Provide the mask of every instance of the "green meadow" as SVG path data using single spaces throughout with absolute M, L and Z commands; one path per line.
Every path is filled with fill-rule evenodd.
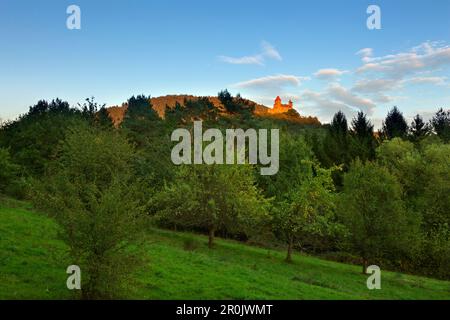
M 362 275 L 360 266 L 337 263 L 297 253 L 293 254 L 293 263 L 285 263 L 285 250 L 266 249 L 248 245 L 234 241 L 217 239 L 214 249 L 208 249 L 208 240 L 206 236 L 149 228 L 144 242 L 146 257 L 146 264 L 132 276 L 127 298 L 134 299 L 450 299 L 450 282 L 409 275 L 395 272 L 382 271 L 381 290 L 368 290 L 366 286 L 367 276 Z M 2 198 L 0 202 L 0 299 L 70 299 L 76 297 L 66 287 L 66 267 L 71 264 L 66 245 L 58 239 L 58 225 L 46 215 L 35 211 L 28 203 Z

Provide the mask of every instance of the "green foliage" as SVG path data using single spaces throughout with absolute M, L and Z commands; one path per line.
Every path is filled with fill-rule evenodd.
M 397 178 L 403 186 L 408 212 L 420 215 L 422 240 L 420 252 L 412 263 L 414 270 L 430 275 L 442 277 L 448 277 L 448 272 L 444 266 L 448 265 L 449 251 L 443 248 L 450 247 L 449 227 L 450 223 L 450 161 L 450 145 L 433 143 L 429 144 L 423 144 L 421 149 L 416 149 L 412 143 L 397 138 L 383 143 L 377 151 L 379 163 L 389 169 Z
M 136 144 L 137 148 L 147 147 L 151 142 L 151 137 L 150 132 L 157 133 L 161 125 L 161 120 L 156 112 L 152 107 L 150 98 L 143 95 L 138 95 L 137 97 L 133 96 L 128 100 L 126 112 L 122 123 L 121 124 L 121 128 L 132 142 Z
M 288 243 L 288 250 L 286 260 L 292 262 L 292 250 L 294 245 L 301 247 L 310 239 L 315 236 L 324 236 L 332 233 L 339 227 L 334 222 L 334 201 L 332 193 L 334 187 L 331 175 L 331 170 L 327 170 L 316 167 L 310 162 L 306 162 L 310 172 L 305 177 L 301 184 L 295 188 L 290 190 L 286 198 L 274 212 L 274 229 Z
M 50 170 L 51 174 L 42 182 L 36 182 L 34 198 L 35 204 L 52 214 L 62 227 L 61 237 L 69 246 L 73 264 L 79 265 L 83 273 L 82 297 L 87 299 L 112 298 L 122 294 L 125 286 L 129 284 L 128 280 L 129 271 L 138 265 L 138 255 L 126 248 L 129 244 L 134 242 L 138 236 L 139 224 L 142 210 L 135 197 L 137 186 L 131 182 L 132 175 L 129 164 L 133 156 L 133 150 L 126 140 L 115 132 L 101 131 L 97 129 L 82 126 L 71 129 L 61 148 L 61 155 Z
M 424 273 L 430 275 L 449 279 L 450 273 L 448 266 L 450 261 L 450 174 L 450 145 L 446 144 L 444 145 L 431 145 L 425 148 L 422 155 L 423 159 L 420 167 L 423 171 L 423 176 L 421 190 L 417 195 L 416 206 L 423 216 L 423 221 L 422 228 L 425 240 L 420 260 Z
M 360 255 L 363 261 L 363 267 L 364 273 L 369 262 L 381 262 L 383 258 L 394 259 L 403 257 L 406 253 L 415 237 L 416 218 L 414 214 L 407 215 L 402 197 L 402 189 L 397 179 L 384 168 L 372 163 L 363 164 L 358 161 L 353 164 L 349 171 L 344 177 L 344 188 L 339 200 L 339 215 L 341 220 L 350 231 L 349 242 L 352 251 Z
M 258 175 L 259 185 L 264 191 L 267 198 L 275 197 L 275 202 L 281 202 L 288 196 L 290 192 L 300 186 L 303 179 L 306 179 L 310 172 L 310 163 L 307 161 L 312 161 L 314 158 L 314 154 L 302 136 L 289 134 L 283 130 L 280 134 L 280 139 L 279 144 L 280 148 L 279 153 L 279 170 L 276 175 L 266 176 Z
M 17 179 L 20 167 L 12 162 L 8 149 L 0 148 L 0 193 L 5 192 L 10 185 Z
M 217 120 L 218 116 L 218 110 L 213 104 L 208 97 L 201 97 L 197 99 L 185 99 L 183 105 L 176 103 L 174 108 L 166 108 L 165 116 L 167 121 L 169 125 L 176 126 L 185 124 L 194 120 L 213 121 Z
M 142 95 L 128 99 L 128 107 L 123 121 L 120 128 L 120 133 L 127 137 L 136 146 L 136 155 L 132 162 L 133 173 L 135 180 L 139 182 L 141 186 L 141 202 L 148 202 L 149 195 L 148 194 L 151 189 L 157 189 L 161 188 L 165 181 L 171 181 L 173 178 L 173 165 L 170 161 L 170 149 L 171 143 L 170 138 L 171 128 L 170 124 L 163 121 L 152 107 L 149 97 Z
M 397 179 L 401 184 L 408 199 L 415 194 L 420 194 L 422 187 L 419 185 L 423 183 L 423 179 L 421 171 L 418 166 L 420 162 L 420 156 L 413 143 L 397 138 L 383 142 L 376 151 L 377 153 L 377 160 L 380 165 L 388 169 L 391 173 L 395 175 Z
M 248 234 L 256 221 L 265 215 L 268 205 L 255 186 L 252 167 L 243 165 L 198 165 L 194 166 L 181 166 L 173 183 L 167 186 L 160 194 L 156 195 L 155 201 L 159 209 L 158 216 L 183 226 L 200 228 L 209 231 L 209 247 L 213 246 L 215 232 L 221 229 L 234 234 L 240 233 Z
M 46 168 L 56 155 L 58 145 L 60 141 L 64 139 L 67 129 L 75 124 L 86 121 L 86 116 L 78 109 L 70 108 L 68 103 L 55 98 L 51 103 L 41 100 L 36 105 L 32 106 L 27 114 L 20 116 L 17 120 L 5 124 L 0 130 L 0 147 L 5 147 L 9 149 L 13 162 L 21 166 L 27 175 L 41 175 L 45 172 Z

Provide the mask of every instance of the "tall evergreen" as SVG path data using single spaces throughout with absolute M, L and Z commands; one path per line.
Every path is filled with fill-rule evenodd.
M 345 115 L 342 111 L 338 111 L 334 116 L 330 126 L 330 130 L 333 134 L 337 135 L 341 135 L 343 136 L 347 135 L 348 131 L 348 127 L 347 120 Z
M 343 112 L 339 110 L 334 116 L 324 140 L 324 151 L 328 160 L 326 165 L 328 166 L 344 164 L 349 164 L 349 145 L 348 126 L 346 118 Z
M 376 142 L 374 135 L 374 127 L 371 122 L 367 118 L 366 114 L 360 110 L 355 118 L 353 118 L 351 125 L 351 133 L 353 137 L 353 155 L 360 158 L 362 160 L 370 160 L 375 158 L 375 154 Z
M 407 123 L 403 115 L 395 105 L 388 113 L 386 118 L 383 123 L 383 133 L 386 139 L 391 139 L 397 137 L 404 137 L 407 135 L 408 127 Z

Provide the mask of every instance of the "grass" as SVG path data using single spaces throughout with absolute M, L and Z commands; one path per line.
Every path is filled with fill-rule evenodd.
M 361 267 L 323 260 L 313 257 L 298 254 L 294 255 L 292 264 L 288 264 L 283 261 L 286 252 L 254 247 L 230 240 L 217 239 L 216 246 L 213 250 L 207 249 L 207 240 L 205 236 L 154 229 L 148 231 L 145 248 L 150 262 L 135 274 L 135 284 L 131 290 L 129 298 L 138 299 L 450 299 L 450 282 L 392 272 L 382 271 L 381 290 L 368 290 L 366 286 L 367 277 L 360 273 Z M 0 299 L 67 299 L 72 297 L 71 292 L 66 289 L 66 267 L 71 264 L 67 252 L 67 247 L 57 239 L 58 227 L 54 221 L 46 216 L 36 212 L 26 203 L 0 198 Z

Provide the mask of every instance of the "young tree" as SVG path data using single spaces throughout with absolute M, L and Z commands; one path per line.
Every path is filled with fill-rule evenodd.
M 334 204 L 332 191 L 335 190 L 331 176 L 331 170 L 327 170 L 317 167 L 313 167 L 312 161 L 307 163 L 310 167 L 310 172 L 307 178 L 303 180 L 301 185 L 290 191 L 288 195 L 275 212 L 273 222 L 276 233 L 286 241 L 287 245 L 287 252 L 286 261 L 291 262 L 294 245 L 302 247 L 312 236 L 324 236 L 332 233 L 337 230 L 338 226 L 334 221 Z
M 409 128 L 410 135 L 413 141 L 417 142 L 428 135 L 430 130 L 428 125 L 424 122 L 422 117 L 418 114 L 414 117 L 414 118 Z
M 434 131 L 443 141 L 448 142 L 450 139 L 450 110 L 445 111 L 441 107 L 430 121 L 432 127 Z
M 196 165 L 192 166 L 181 166 L 173 183 L 154 197 L 159 208 L 157 216 L 181 224 L 185 227 L 194 227 L 208 230 L 208 247 L 213 248 L 215 233 L 220 229 L 230 232 L 243 232 L 248 231 L 248 227 L 265 215 L 267 203 L 254 185 L 254 177 L 252 167 L 245 165 Z
M 62 145 L 60 157 L 51 168 L 50 173 L 42 182 L 35 182 L 34 202 L 39 207 L 45 209 L 54 216 L 62 227 L 61 237 L 69 246 L 73 263 L 80 266 L 83 275 L 81 292 L 84 299 L 99 299 L 118 297 L 126 287 L 130 272 L 138 266 L 139 256 L 128 249 L 128 245 L 136 241 L 139 233 L 142 209 L 138 204 L 135 196 L 137 187 L 132 180 L 130 165 L 134 152 L 129 143 L 114 131 L 103 131 L 85 126 L 72 128 Z
M 395 137 L 403 137 L 407 136 L 408 126 L 405 119 L 402 114 L 395 105 L 388 113 L 385 120 L 383 122 L 383 134 L 387 139 L 391 139 Z
M 402 200 L 402 189 L 396 178 L 386 169 L 370 162 L 363 164 L 357 160 L 352 166 L 349 171 L 344 177 L 344 188 L 339 200 L 339 213 L 340 219 L 350 232 L 350 246 L 355 253 L 359 254 L 363 262 L 363 272 L 365 273 L 369 263 L 385 257 L 392 258 L 398 253 L 408 248 L 407 238 L 413 236 L 410 218 L 406 213 L 404 204 Z

